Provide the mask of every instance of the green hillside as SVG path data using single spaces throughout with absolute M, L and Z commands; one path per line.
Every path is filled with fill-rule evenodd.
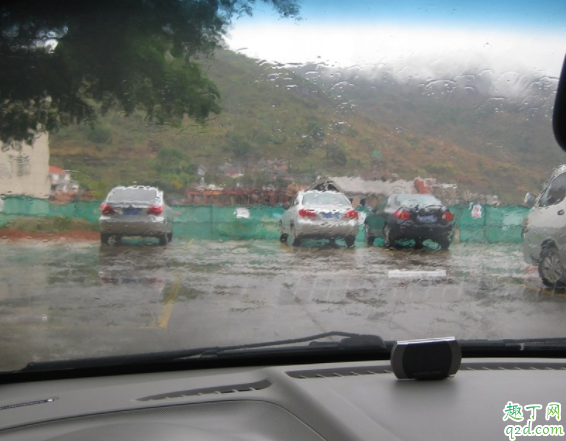
M 180 191 L 198 181 L 195 167 L 231 164 L 251 167 L 261 159 L 281 159 L 290 161 L 290 174 L 388 176 L 394 173 L 403 178 L 434 177 L 440 182 L 457 183 L 460 189 L 481 193 L 498 194 L 504 202 L 519 202 L 527 190 L 536 190 L 551 168 L 561 161 L 559 150 L 553 141 L 548 114 L 544 109 L 533 115 L 531 109 L 505 103 L 495 104 L 485 96 L 454 92 L 446 95 L 390 82 L 373 82 L 356 76 L 346 79 L 323 75 L 313 80 L 311 67 L 290 69 L 256 60 L 228 51 L 219 51 L 214 60 L 202 60 L 210 77 L 220 88 L 223 111 L 202 126 L 188 120 L 178 127 L 151 125 L 140 116 L 127 117 L 111 112 L 100 119 L 93 130 L 88 126 L 70 126 L 51 136 L 51 164 L 71 170 L 82 185 L 91 189 L 100 197 L 113 185 L 137 182 L 157 184 L 171 191 Z M 207 183 L 231 183 L 235 181 L 214 173 L 207 173 Z M 243 183 L 258 182 L 263 178 L 256 171 L 240 179 Z

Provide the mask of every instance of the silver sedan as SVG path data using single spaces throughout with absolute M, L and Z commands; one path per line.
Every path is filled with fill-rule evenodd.
M 163 192 L 154 187 L 144 186 L 133 186 L 125 187 L 121 186 L 112 189 L 100 207 L 101 214 L 99 221 L 101 243 L 108 244 L 111 237 L 118 241 L 124 236 L 131 236 L 158 237 L 160 245 L 165 245 L 172 239 L 173 215 L 171 208 L 165 204 Z
M 328 239 L 333 241 L 337 238 L 343 238 L 347 247 L 353 247 L 358 231 L 358 213 L 352 206 L 349 200 L 343 193 L 331 191 L 305 191 L 297 194 L 289 205 L 280 222 L 280 240 L 291 245 L 299 245 L 303 239 Z

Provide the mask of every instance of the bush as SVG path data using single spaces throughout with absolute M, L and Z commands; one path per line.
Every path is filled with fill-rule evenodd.
M 9 229 L 13 229 L 30 232 L 35 232 L 56 233 L 66 231 L 98 231 L 98 225 L 85 219 L 78 218 L 64 217 L 60 216 L 60 217 L 51 218 L 43 217 L 21 217 L 7 223 L 3 228 Z
M 96 144 L 105 144 L 111 142 L 112 135 L 112 131 L 110 126 L 104 125 L 98 125 L 89 130 L 86 131 L 86 138 L 90 141 Z

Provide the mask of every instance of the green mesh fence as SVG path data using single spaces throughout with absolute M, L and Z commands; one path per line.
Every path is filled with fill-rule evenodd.
M 455 222 L 457 227 L 455 233 L 456 240 L 462 242 L 480 242 L 485 241 L 486 221 L 486 215 L 485 208 L 481 205 L 480 212 L 475 215 L 472 215 L 472 211 L 469 206 L 456 206 L 454 207 L 450 207 L 450 211 L 454 213 L 455 217 Z
M 174 216 L 174 236 L 186 238 L 205 239 L 277 239 L 279 235 L 278 223 L 284 211 L 283 207 L 260 206 L 244 207 L 218 207 L 210 206 L 173 206 Z M 462 242 L 512 243 L 520 243 L 522 222 L 530 209 L 518 206 L 495 207 L 484 205 L 469 204 L 450 207 L 455 216 L 456 227 L 455 240 Z M 55 217 L 82 218 L 94 223 L 98 222 L 100 202 L 77 202 L 65 204 L 55 204 L 45 200 L 23 197 L 11 197 L 4 200 L 0 207 L 0 228 L 10 221 L 19 217 Z M 358 241 L 363 241 L 363 228 L 359 227 Z M 359 211 L 366 211 L 363 207 L 359 207 Z
M 173 232 L 176 237 L 212 238 L 263 239 L 274 239 L 279 237 L 279 228 L 278 223 L 284 211 L 282 207 L 255 206 L 247 208 L 237 207 L 193 206 L 173 206 L 174 216 L 174 228 Z
M 456 234 L 460 242 L 516 243 L 520 243 L 522 240 L 521 236 L 522 222 L 529 212 L 528 208 L 520 206 L 510 206 L 498 207 L 476 204 L 452 206 L 450 209 L 455 215 L 457 230 Z
M 529 209 L 525 207 L 516 206 L 512 207 L 488 207 L 486 208 L 488 221 L 486 229 L 486 240 L 491 243 L 503 242 L 508 243 L 522 243 L 521 233 L 523 220 L 527 216 Z

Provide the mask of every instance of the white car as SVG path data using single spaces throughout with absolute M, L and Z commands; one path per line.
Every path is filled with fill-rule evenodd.
M 537 264 L 540 277 L 545 285 L 559 289 L 566 288 L 566 271 L 565 267 L 566 259 L 566 164 L 554 171 L 550 178 L 546 181 L 542 191 L 537 198 L 528 193 L 524 201 L 533 208 L 523 222 L 523 250 L 525 261 L 531 264 Z
M 154 187 L 137 185 L 128 187 L 120 186 L 112 189 L 100 207 L 101 215 L 99 219 L 100 235 L 102 244 L 107 244 L 113 236 L 117 242 L 124 236 L 158 237 L 160 245 L 165 245 L 172 240 L 173 216 L 171 208 L 165 204 L 163 192 Z
M 358 231 L 358 214 L 347 197 L 342 193 L 334 191 L 301 191 L 294 197 L 280 221 L 280 240 L 291 245 L 299 245 L 303 239 L 328 239 L 333 242 L 336 238 L 343 238 L 348 248 L 353 247 Z

